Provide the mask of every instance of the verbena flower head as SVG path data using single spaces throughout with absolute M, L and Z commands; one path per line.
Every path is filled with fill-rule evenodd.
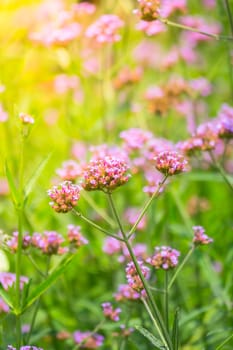
M 134 290 L 138 292 L 140 292 L 144 289 L 143 284 L 140 277 L 137 272 L 136 268 L 133 262 L 129 262 L 127 265 L 126 270 L 126 275 L 128 282 L 129 286 Z M 150 275 L 150 269 L 144 265 L 142 261 L 138 261 L 138 263 L 140 267 L 142 273 L 145 278 L 148 279 Z
M 20 350 L 44 350 L 41 348 L 39 348 L 35 346 L 25 345 L 27 346 L 22 346 L 21 345 Z M 7 350 L 16 350 L 16 348 L 10 345 L 9 344 Z
M 224 139 L 232 139 L 233 137 L 233 119 L 222 119 L 224 120 L 220 120 L 217 124 L 217 129 L 218 137 Z
M 80 196 L 80 187 L 77 185 L 73 184 L 69 181 L 64 182 L 58 186 L 54 186 L 52 189 L 48 190 L 48 194 L 49 196 L 52 200 L 52 202 L 50 202 L 51 207 L 57 212 L 60 213 L 66 213 L 70 211 L 76 206 Z
M 155 166 L 157 170 L 163 173 L 167 176 L 170 176 L 178 174 L 186 171 L 187 167 L 187 162 L 182 155 L 172 151 L 165 151 L 160 153 L 154 158 L 155 162 Z
M 121 309 L 119 308 L 114 309 L 111 303 L 109 302 L 107 302 L 102 304 L 103 312 L 105 317 L 110 319 L 111 320 L 116 322 L 120 320 L 119 315 L 121 313 Z
M 10 248 L 11 252 L 15 253 L 18 249 L 18 232 L 13 232 L 13 233 L 12 237 L 8 239 L 7 237 L 6 241 L 6 245 Z M 25 249 L 29 247 L 31 243 L 31 236 L 27 234 L 25 234 L 24 236 L 23 234 L 22 247 L 24 249 Z
M 118 301 L 132 301 L 140 299 L 141 297 L 146 295 L 146 293 L 144 289 L 140 292 L 138 292 L 133 289 L 127 284 L 123 284 L 119 285 L 117 293 L 114 294 L 115 300 Z
M 95 349 L 103 345 L 104 338 L 102 335 L 98 334 L 94 334 L 90 332 L 87 332 L 75 331 L 73 335 L 74 340 L 76 344 L 78 344 L 82 343 L 81 348 L 84 349 Z
M 146 21 L 152 21 L 157 19 L 159 15 L 160 0 L 138 0 L 139 8 L 133 11 L 135 13 L 140 16 L 140 18 Z
M 213 239 L 206 235 L 205 233 L 205 229 L 201 226 L 193 226 L 192 228 L 194 232 L 193 244 L 194 243 L 196 245 L 207 245 L 213 242 Z
M 129 174 L 127 174 L 128 167 L 126 163 L 120 159 L 108 156 L 102 159 L 93 160 L 85 167 L 83 175 L 84 179 L 82 185 L 84 189 L 88 191 L 99 190 L 110 193 L 118 187 L 125 184 L 129 179 Z
M 178 263 L 178 257 L 180 256 L 180 252 L 167 246 L 163 246 L 161 247 L 157 247 L 156 246 L 154 255 L 146 260 L 149 264 L 153 266 L 157 269 L 162 269 L 166 270 L 171 269 L 176 267 Z
M 34 124 L 34 122 L 35 122 L 33 117 L 31 115 L 24 113 L 20 112 L 22 113 L 19 113 L 19 118 L 23 124 Z
M 56 172 L 62 180 L 67 181 L 73 181 L 77 179 L 77 177 L 81 175 L 82 171 L 81 167 L 76 161 L 72 160 L 70 160 L 63 162 L 62 167 L 62 168 L 57 169 Z
M 8 288 L 12 287 L 15 282 L 16 282 L 16 275 L 14 273 L 6 272 L 0 272 L 0 283 L 2 286 L 4 290 L 8 290 Z M 24 276 L 20 276 L 20 288 L 21 290 L 26 282 L 27 284 L 29 280 L 28 277 Z
M 47 255 L 62 254 L 66 252 L 66 248 L 64 251 L 64 249 L 61 245 L 64 241 L 63 237 L 55 231 L 46 231 L 42 234 L 36 233 L 33 234 L 32 239 L 32 245 L 37 248 L 41 250 L 43 253 Z
M 122 26 L 123 28 L 124 22 L 116 15 L 110 14 L 106 14 L 101 16 L 98 20 L 88 27 L 87 31 L 86 32 L 86 37 L 94 39 L 97 43 L 101 44 L 106 43 L 111 43 L 119 41 L 121 37 L 118 32 L 118 31 Z
M 68 231 L 67 236 L 68 234 L 68 239 L 69 243 L 70 243 L 76 248 L 78 248 L 84 245 L 88 244 L 88 240 L 82 236 L 81 231 L 81 227 L 79 226 L 72 225 L 68 225 Z

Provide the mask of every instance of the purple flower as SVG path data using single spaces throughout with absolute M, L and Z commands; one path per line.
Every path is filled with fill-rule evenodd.
M 213 239 L 206 235 L 205 233 L 205 229 L 201 226 L 193 226 L 194 235 L 193 242 L 196 245 L 207 245 L 213 242 Z
M 186 171 L 187 163 L 187 162 L 182 155 L 175 152 L 169 151 L 165 151 L 160 153 L 154 158 L 155 162 L 155 166 L 157 170 L 163 173 L 167 176 L 170 176 L 178 174 L 183 172 Z
M 119 314 L 121 313 L 121 309 L 119 308 L 114 309 L 111 303 L 109 302 L 107 302 L 102 304 L 103 312 L 105 317 L 110 319 L 111 320 L 116 322 L 119 321 Z
M 98 334 L 94 334 L 90 332 L 87 332 L 75 331 L 73 335 L 75 343 L 78 344 L 82 344 L 81 347 L 83 349 L 95 349 L 99 347 L 103 344 L 104 338 L 102 335 Z
M 48 190 L 48 194 L 49 196 L 52 200 L 52 202 L 50 202 L 51 207 L 57 212 L 60 213 L 66 213 L 70 211 L 76 206 L 80 196 L 80 187 L 77 185 L 73 184 L 69 181 L 64 182 L 58 186 L 54 186 L 52 189 Z
M 101 190 L 105 192 L 111 192 L 118 187 L 128 182 L 130 176 L 127 173 L 128 167 L 125 162 L 120 159 L 108 156 L 101 159 L 93 160 L 88 164 L 84 170 L 84 179 L 82 185 L 85 190 L 90 191 L 97 190 Z
M 180 252 L 167 246 L 163 246 L 161 247 L 157 247 L 155 248 L 155 252 L 153 256 L 147 259 L 147 262 L 151 265 L 158 269 L 162 268 L 162 269 L 166 270 L 177 267 L 178 261 L 178 257 L 180 256 Z

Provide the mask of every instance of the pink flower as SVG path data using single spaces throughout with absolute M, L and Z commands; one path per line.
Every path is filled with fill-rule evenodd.
M 146 295 L 145 290 L 142 290 L 140 293 L 131 288 L 128 284 L 122 284 L 120 285 L 119 286 L 118 291 L 114 296 L 116 301 L 129 301 L 127 300 L 133 301 L 141 298 L 141 296 L 145 296 Z
M 28 345 L 24 346 L 22 346 L 21 345 L 20 350 L 42 350 L 44 349 L 33 346 Z M 16 350 L 16 348 L 10 345 L 9 344 L 7 350 Z
M 139 208 L 131 207 L 129 208 L 127 208 L 124 215 L 128 223 L 133 226 L 138 218 L 140 213 L 140 209 Z M 137 230 L 144 230 L 146 226 L 147 222 L 147 219 L 145 215 L 144 215 L 142 219 L 137 226 Z
M 85 2 L 77 3 L 73 4 L 72 8 L 76 16 L 81 16 L 85 17 L 84 16 L 93 14 L 96 10 L 96 6 L 94 4 L 87 2 L 83 1 Z
M 59 254 L 63 254 L 67 252 L 68 251 L 67 247 L 66 249 L 61 246 L 61 245 L 64 241 L 63 237 L 60 235 L 55 231 L 46 231 L 42 234 L 34 233 L 32 237 L 32 245 L 37 248 L 41 250 L 44 254 L 48 255 Z
M 33 117 L 30 115 L 22 112 L 20 113 L 19 114 L 19 118 L 23 124 L 34 124 L 34 122 L 35 122 Z
M 6 122 L 8 119 L 8 114 L 3 108 L 2 104 L 0 102 L 0 122 Z
M 12 237 L 6 240 L 6 244 L 10 249 L 13 253 L 17 252 L 18 248 L 18 232 L 13 232 Z M 24 249 L 25 249 L 29 247 L 31 243 L 31 236 L 27 234 L 25 234 L 24 236 L 23 234 L 22 247 Z
M 62 168 L 57 169 L 56 172 L 60 177 L 62 180 L 67 181 L 73 181 L 77 179 L 82 173 L 82 169 L 81 167 L 76 161 L 72 160 L 68 160 L 62 163 Z
M 119 321 L 120 317 L 119 319 L 119 314 L 121 313 L 121 309 L 119 308 L 113 309 L 113 307 L 111 303 L 109 302 L 107 302 L 102 304 L 103 312 L 105 317 L 110 319 L 111 320 L 116 322 Z
M 83 173 L 84 179 L 82 185 L 85 190 L 90 191 L 97 190 L 101 190 L 105 192 L 111 192 L 118 187 L 128 182 L 130 176 L 127 173 L 128 167 L 125 162 L 119 159 L 112 157 L 106 157 L 102 159 L 93 160 L 86 166 Z
M 161 33 L 166 31 L 167 29 L 167 27 L 162 23 L 158 21 L 151 21 L 149 22 L 145 20 L 140 20 L 136 25 L 136 29 L 144 32 L 149 36 L 154 36 Z
M 153 136 L 151 132 L 147 131 L 137 128 L 132 128 L 121 132 L 120 134 L 120 138 L 122 138 L 124 142 L 123 147 L 128 151 L 140 150 L 152 136 Z
M 170 176 L 178 174 L 183 172 L 186 171 L 187 166 L 187 162 L 182 155 L 181 155 L 176 152 L 169 151 L 165 151 L 160 153 L 154 158 L 155 162 L 155 166 L 157 170 L 163 173 L 167 176 Z
M 93 39 L 99 44 L 107 43 L 111 43 L 119 41 L 121 37 L 118 32 L 118 31 L 124 24 L 122 20 L 116 15 L 108 14 L 104 15 L 102 15 L 98 20 L 88 27 L 86 32 L 86 36 Z
M 75 90 L 78 86 L 79 88 L 79 79 L 77 76 L 73 75 L 60 74 L 56 76 L 54 80 L 54 85 L 55 91 L 59 94 L 64 94 L 68 92 L 70 90 Z
M 210 83 L 206 78 L 200 77 L 201 78 L 194 79 L 190 81 L 190 85 L 193 90 L 199 94 L 199 95 L 204 97 L 210 95 L 212 91 L 212 87 Z
M 177 267 L 178 261 L 178 257 L 180 256 L 180 252 L 176 250 L 166 246 L 161 246 L 163 247 L 157 247 L 155 248 L 155 252 L 153 256 L 147 259 L 147 262 L 151 265 L 158 269 L 162 268 L 162 269 L 166 270 Z
M 134 263 L 133 262 L 129 262 L 127 265 L 126 270 L 126 275 L 129 286 L 134 290 L 138 292 L 141 292 L 144 288 L 143 283 L 137 271 Z M 150 275 L 150 269 L 144 265 L 142 261 L 138 261 L 139 266 L 142 273 L 145 278 L 148 279 Z
M 160 12 L 162 17 L 167 17 L 174 13 L 174 12 L 179 11 L 185 13 L 187 10 L 187 1 L 185 0 L 163 0 L 161 4 L 161 8 Z
M 68 241 L 72 244 L 77 248 L 82 247 L 80 246 L 84 245 L 88 244 L 88 240 L 82 236 L 81 232 L 81 227 L 79 226 L 72 225 L 68 225 L 68 234 L 67 232 L 68 237 Z
M 50 202 L 50 205 L 56 212 L 61 213 L 66 213 L 71 210 L 76 206 L 80 196 L 80 187 L 77 185 L 72 184 L 70 181 L 66 181 L 64 182 L 58 186 L 54 186 L 52 189 L 48 190 L 48 194 L 49 196 L 52 200 L 52 202 Z
M 106 237 L 104 242 L 103 249 L 104 252 L 109 255 L 112 255 L 120 252 L 121 248 L 121 243 L 117 239 L 110 237 Z
M 145 21 L 153 21 L 158 18 L 159 14 L 160 0 L 137 0 L 139 8 L 134 10 L 133 12 L 139 16 L 139 17 Z
M 73 335 L 75 343 L 78 344 L 82 343 L 81 347 L 83 348 L 81 349 L 95 349 L 103 345 L 104 338 L 102 335 L 98 334 L 92 334 L 91 332 L 87 332 L 75 331 Z
M 193 226 L 194 235 L 193 242 L 196 245 L 207 245 L 213 242 L 213 239 L 209 237 L 205 234 L 205 229 L 201 226 Z
M 4 272 L 0 272 L 0 284 L 2 285 L 3 289 L 8 290 L 8 288 L 13 286 L 13 285 L 16 281 L 16 275 L 14 273 Z M 20 278 L 20 288 L 22 289 L 24 284 L 27 283 L 28 283 L 29 280 L 28 277 L 22 276 Z

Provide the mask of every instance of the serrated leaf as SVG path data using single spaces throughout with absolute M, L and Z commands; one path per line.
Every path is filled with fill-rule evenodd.
M 10 190 L 10 191 L 14 205 L 15 205 L 16 207 L 19 202 L 19 192 L 16 187 L 14 179 L 8 165 L 7 161 L 5 161 L 5 172 L 7 179 Z
M 146 338 L 151 342 L 151 344 L 155 346 L 155 348 L 159 349 L 160 350 L 167 350 L 167 347 L 162 344 L 162 342 L 146 329 L 143 327 L 139 326 L 135 326 L 136 329 Z
M 73 255 L 68 258 L 62 261 L 60 265 L 47 277 L 45 281 L 44 281 L 32 291 L 28 298 L 23 306 L 23 312 L 30 306 L 43 294 L 52 286 L 59 277 L 63 274 L 70 263 L 73 259 L 75 255 Z
M 34 171 L 32 177 L 27 181 L 27 185 L 25 189 L 25 197 L 27 198 L 28 196 L 31 192 L 37 181 L 42 173 L 48 162 L 51 157 L 52 153 L 51 151 L 44 159 L 43 159 L 39 165 Z
M 172 341 L 174 349 L 174 350 L 178 350 L 179 344 L 179 309 L 176 309 L 174 317 L 173 327 L 172 332 Z

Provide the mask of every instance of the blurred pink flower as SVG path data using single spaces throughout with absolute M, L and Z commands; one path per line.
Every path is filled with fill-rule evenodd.
M 107 14 L 106 15 L 102 15 L 99 19 L 88 27 L 86 31 L 86 36 L 95 40 L 98 44 L 111 43 L 119 41 L 121 37 L 118 31 L 122 26 L 123 28 L 124 23 L 117 15 Z

